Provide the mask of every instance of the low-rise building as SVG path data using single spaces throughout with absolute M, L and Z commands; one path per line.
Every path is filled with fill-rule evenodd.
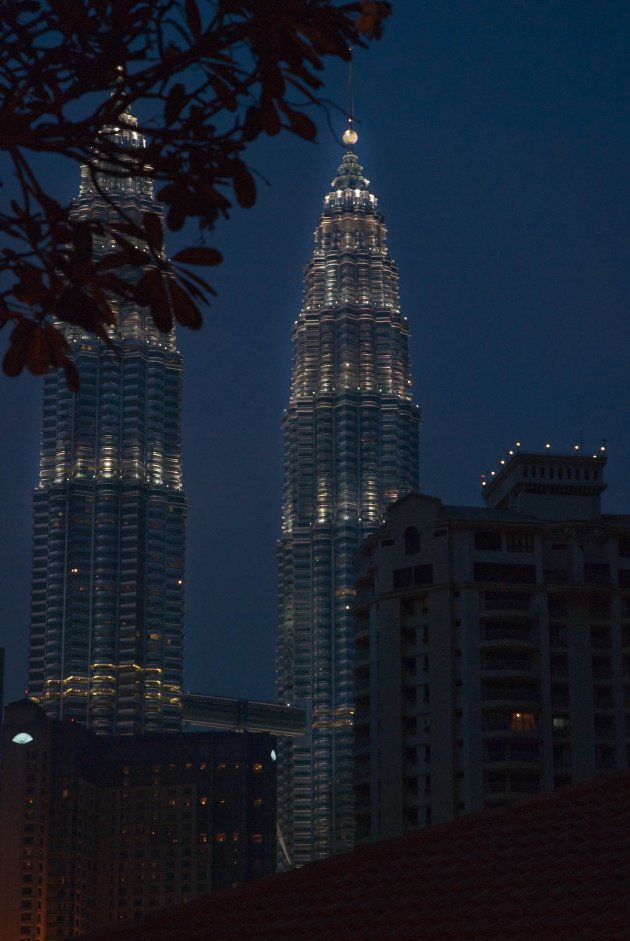
M 276 841 L 276 790 L 275 737 L 263 733 L 229 732 L 156 733 L 134 736 L 97 736 L 75 723 L 52 720 L 33 702 L 26 700 L 9 705 L 5 710 L 0 787 L 0 936 L 7 941 L 62 941 L 111 922 L 137 918 L 149 912 L 190 900 L 219 888 L 243 884 L 275 871 Z

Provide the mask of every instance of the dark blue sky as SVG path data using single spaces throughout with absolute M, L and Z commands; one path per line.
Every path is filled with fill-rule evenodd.
M 399 264 L 402 307 L 410 322 L 415 396 L 422 406 L 421 458 L 423 490 L 452 503 L 479 503 L 479 479 L 517 439 L 526 448 L 568 450 L 582 434 L 585 450 L 608 440 L 606 512 L 630 512 L 630 439 L 628 426 L 630 166 L 630 5 L 624 0 L 430 0 L 396 0 L 384 40 L 355 58 L 355 111 L 361 123 L 357 150 L 389 228 L 391 253 Z M 275 642 L 275 541 L 279 532 L 282 464 L 281 417 L 289 392 L 291 326 L 300 308 L 302 268 L 312 251 L 312 231 L 342 151 L 322 120 L 318 146 L 281 137 L 256 144 L 250 160 L 271 185 L 261 183 L 257 206 L 221 225 L 212 241 L 222 249 L 226 263 L 210 272 L 219 292 L 198 335 L 180 329 L 178 343 L 185 356 L 184 476 L 189 502 L 186 635 L 187 685 L 197 690 L 253 698 L 273 698 Z M 7 647 L 7 700 L 20 696 L 25 684 L 31 545 L 31 490 L 36 480 L 40 430 L 41 384 L 31 377 L 12 380 L 0 378 L 1 487 L 4 495 L 0 552 L 0 642 Z M 331 68 L 326 95 L 344 104 L 345 70 Z M 54 184 L 69 199 L 78 189 L 78 169 L 68 168 Z

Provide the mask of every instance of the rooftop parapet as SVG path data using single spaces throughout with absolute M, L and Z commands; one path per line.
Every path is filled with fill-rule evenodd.
M 509 509 L 532 516 L 549 519 L 569 519 L 596 518 L 601 516 L 601 495 L 607 486 L 603 478 L 603 470 L 606 463 L 605 446 L 595 453 L 554 454 L 549 450 L 542 452 L 513 451 L 500 461 L 500 470 L 482 477 L 482 492 L 488 508 Z

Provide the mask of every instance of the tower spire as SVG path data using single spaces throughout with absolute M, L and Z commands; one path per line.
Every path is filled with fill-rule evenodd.
M 291 394 L 284 418 L 285 451 L 282 534 L 279 543 L 278 702 L 309 702 L 313 725 L 308 739 L 278 745 L 278 820 L 295 866 L 352 848 L 354 840 L 354 723 L 359 718 L 354 698 L 354 631 L 352 611 L 355 599 L 352 557 L 365 537 L 380 526 L 386 506 L 418 486 L 418 410 L 412 401 L 407 322 L 399 308 L 397 267 L 387 252 L 385 224 L 352 145 L 357 140 L 350 101 L 342 161 L 324 202 L 315 235 L 315 250 L 305 272 L 303 307 L 294 326 Z
M 354 127 L 353 100 L 352 67 L 352 47 L 350 47 L 350 59 L 348 63 L 348 84 L 347 107 L 347 125 L 342 136 L 342 140 L 348 151 L 352 151 L 352 146 L 358 141 L 358 134 Z
M 29 696 L 43 706 L 49 717 L 79 722 L 100 734 L 125 735 L 140 732 L 179 731 L 183 674 L 184 559 L 186 502 L 181 479 L 181 389 L 183 368 L 173 333 L 160 332 L 145 306 L 127 302 L 119 306 L 117 329 L 110 332 L 108 341 L 86 335 L 75 325 L 63 330 L 82 381 L 76 396 L 68 395 L 62 370 L 50 370 L 45 378 L 43 429 L 39 481 L 34 493 L 34 534 Z M 149 175 L 142 175 L 144 139 L 135 120 L 119 101 L 113 111 L 120 114 L 101 131 L 102 150 L 97 140 L 91 166 L 82 166 L 80 191 L 71 211 L 73 220 L 110 223 L 123 217 L 137 223 L 145 213 L 160 214 Z M 98 260 L 109 247 L 106 236 L 95 238 L 94 254 Z

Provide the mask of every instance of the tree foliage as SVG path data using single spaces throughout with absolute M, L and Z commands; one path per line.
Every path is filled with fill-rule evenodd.
M 64 367 L 71 388 L 79 386 L 63 324 L 74 324 L 111 342 L 116 330 L 116 312 L 120 303 L 147 305 L 159 330 L 169 330 L 174 321 L 196 329 L 201 325 L 200 308 L 213 290 L 191 267 L 219 264 L 222 256 L 214 247 L 186 247 L 169 260 L 165 257 L 162 215 L 151 211 L 131 219 L 103 190 L 99 194 L 114 207 L 108 219 L 78 219 L 71 206 L 59 204 L 54 194 L 54 181 L 41 171 L 41 155 L 59 155 L 85 165 L 95 187 L 104 164 L 113 175 L 153 178 L 167 228 L 178 231 L 192 218 L 204 233 L 229 214 L 234 201 L 247 208 L 256 202 L 256 182 L 245 160 L 246 148 L 262 134 L 273 136 L 285 130 L 311 141 L 317 133 L 312 110 L 321 106 L 322 70 L 326 57 L 349 58 L 349 49 L 379 35 L 390 4 L 368 0 L 339 3 L 333 0 L 4 0 L 0 13 L 0 140 L 17 180 L 17 195 L 0 209 L 0 230 L 3 234 L 0 327 L 12 328 L 2 367 L 7 375 L 16 375 L 25 367 L 39 375 L 52 366 Z M 148 141 L 144 150 L 124 149 L 108 131 L 127 110 L 142 118 L 137 129 Z

